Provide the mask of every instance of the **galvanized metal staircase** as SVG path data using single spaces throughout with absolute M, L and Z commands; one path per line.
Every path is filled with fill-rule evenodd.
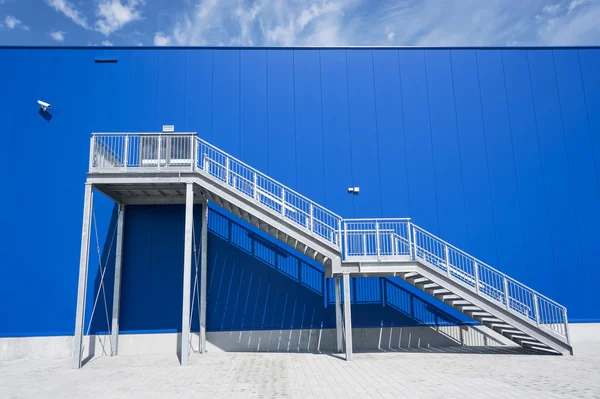
M 417 226 L 408 219 L 379 219 L 351 220 L 342 218 L 192 134 L 93 134 L 91 141 L 88 183 L 123 204 L 184 203 L 186 184 L 193 183 L 197 197 L 213 202 L 324 265 L 328 277 L 345 276 L 344 287 L 348 277 L 375 276 L 397 276 L 525 348 L 556 353 L 572 353 L 569 338 L 566 308 Z M 339 303 L 339 285 L 335 287 Z M 338 328 L 341 332 L 341 323 L 339 315 Z

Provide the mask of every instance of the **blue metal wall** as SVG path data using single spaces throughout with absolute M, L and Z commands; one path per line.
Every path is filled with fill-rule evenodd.
M 197 131 L 200 136 L 345 217 L 412 217 L 416 223 L 568 306 L 570 321 L 600 321 L 594 290 L 600 278 L 600 249 L 597 230 L 600 222 L 600 49 L 109 49 L 4 49 L 0 49 L 1 114 L 0 156 L 2 183 L 0 226 L 0 336 L 69 334 L 73 332 L 84 183 L 91 131 L 158 131 L 163 124 L 174 124 L 177 131 Z M 224 239 L 214 225 L 210 237 L 209 329 L 278 328 L 309 323 L 299 312 L 314 312 L 313 325 L 333 326 L 328 283 L 321 280 L 318 266 L 301 259 L 257 232 L 243 224 Z M 122 328 L 129 331 L 170 331 L 178 328 L 180 318 L 182 209 L 175 207 L 139 207 L 128 211 Z M 394 280 L 357 280 L 354 309 L 356 325 L 431 323 L 430 315 L 417 316 L 407 303 L 421 303 L 421 296 Z M 115 210 L 111 202 L 97 194 L 95 206 L 98 231 L 92 230 L 89 313 L 99 286 L 98 262 L 110 259 Z M 107 291 L 108 309 L 99 301 L 91 329 L 106 330 L 105 312 L 111 307 L 111 286 Z M 52 103 L 51 117 L 39 114 L 36 99 Z M 261 281 L 253 305 L 247 301 L 241 306 L 257 278 Z M 360 196 L 347 195 L 348 186 L 361 186 Z M 245 241 L 260 237 L 249 253 Z M 94 63 L 99 58 L 118 59 L 117 63 Z M 438 312 L 429 304 L 422 302 L 427 312 Z M 262 305 L 265 322 L 257 319 Z M 112 278 L 110 267 L 104 279 Z

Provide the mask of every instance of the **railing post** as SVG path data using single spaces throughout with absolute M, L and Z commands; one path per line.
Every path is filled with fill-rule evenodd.
M 204 153 L 203 156 L 203 168 L 206 173 L 209 173 L 208 162 L 208 154 Z
M 94 166 L 95 145 L 95 137 L 93 134 L 92 137 L 90 139 L 90 143 L 89 162 L 89 170 L 92 170 Z
M 230 178 L 230 159 L 228 158 L 226 158 L 226 182 L 229 186 Z
M 479 294 L 479 277 L 478 264 L 475 260 L 474 263 L 474 267 L 475 285 L 475 289 L 477 294 Z
M 539 307 L 538 302 L 538 298 L 536 293 L 533 293 L 533 298 L 535 315 L 536 323 L 539 328 L 540 322 Z
M 379 223 L 377 222 L 376 221 L 375 226 L 376 242 L 376 246 L 377 258 L 379 261 L 380 257 L 380 244 L 379 227 Z
M 413 254 L 412 258 L 413 260 L 417 258 L 418 255 L 417 250 L 417 242 L 416 229 L 414 225 L 413 225 L 412 229 L 413 247 Z
M 567 308 L 563 308 L 564 327 L 565 329 L 565 336 L 567 340 L 568 341 L 566 342 L 570 344 L 570 339 L 568 329 Z
M 347 228 L 347 224 L 348 223 L 344 222 L 344 259 L 347 259 L 348 255 L 348 241 Z
M 258 183 L 257 173 L 255 171 L 254 174 L 253 178 L 254 192 L 254 199 L 257 200 L 258 200 L 258 187 L 257 183 Z
M 411 223 L 409 220 L 407 223 L 407 233 L 409 256 L 411 260 L 414 260 L 412 244 Z
M 281 212 L 284 216 L 285 214 L 285 190 L 283 187 L 281 190 L 282 203 L 281 208 Z
M 364 256 L 367 256 L 367 246 L 366 233 L 363 232 L 362 236 L 363 238 L 363 252 Z
M 195 165 L 195 157 L 194 155 L 196 151 L 195 152 L 196 143 L 194 140 L 194 135 L 190 135 L 190 170 L 193 171 L 194 171 Z
M 123 161 L 123 165 L 125 169 L 127 168 L 129 155 L 128 153 L 129 143 L 129 136 L 127 135 L 125 135 L 124 142 L 124 150 Z
M 445 257 L 445 261 L 447 269 L 447 273 L 448 277 L 451 277 L 450 261 L 449 254 L 449 249 L 447 244 L 445 244 L 444 247 Z
M 390 234 L 390 239 L 392 247 L 392 256 L 396 256 L 397 254 L 397 244 L 394 232 Z
M 505 297 L 506 305 L 506 309 L 509 310 L 510 310 L 510 306 L 509 301 L 510 303 L 509 295 L 508 282 L 506 276 L 503 276 L 504 286 Z
M 161 152 L 162 148 L 162 137 L 163 136 L 159 135 L 157 141 L 158 148 L 157 149 L 157 168 L 160 169 L 161 160 L 162 156 Z
M 314 207 L 312 203 L 309 206 L 309 210 L 310 214 L 309 219 L 309 227 L 311 232 L 313 232 L 314 222 L 314 215 L 313 217 Z
M 341 247 L 342 227 L 341 229 L 341 219 L 338 219 L 338 232 L 337 243 L 335 243 Z

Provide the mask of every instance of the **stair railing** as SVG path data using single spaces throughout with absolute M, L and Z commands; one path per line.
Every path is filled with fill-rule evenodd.
M 343 223 L 344 227 L 344 257 L 346 261 L 387 258 L 401 256 L 420 261 L 434 268 L 480 295 L 496 302 L 511 312 L 519 315 L 530 323 L 550 330 L 569 341 L 567 314 L 565 307 L 461 250 L 414 224 L 408 219 L 345 219 Z
M 341 234 L 342 218 L 334 213 L 298 193 L 223 151 L 201 139 L 197 137 L 197 168 L 235 189 L 239 192 L 276 212 L 314 234 L 328 241 L 340 250 L 341 247 Z

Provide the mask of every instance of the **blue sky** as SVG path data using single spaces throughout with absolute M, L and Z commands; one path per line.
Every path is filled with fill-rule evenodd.
M 0 45 L 134 46 L 193 45 L 257 46 L 420 45 L 429 46 L 600 45 L 600 0 L 320 0 L 289 1 L 277 0 L 0 0 Z

